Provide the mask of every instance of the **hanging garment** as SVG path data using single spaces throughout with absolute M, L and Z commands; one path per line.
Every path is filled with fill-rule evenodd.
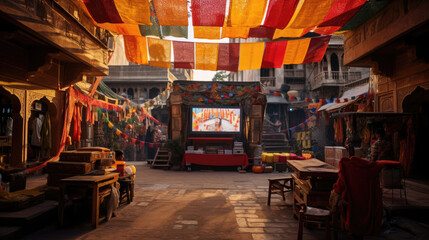
M 31 145 L 40 147 L 41 135 L 41 130 L 43 122 L 42 121 L 40 117 L 40 116 L 36 117 L 35 117 L 32 123 L 32 128 Z
M 52 147 L 51 136 L 51 125 L 50 116 L 51 115 L 47 114 L 44 120 L 43 125 L 41 131 L 41 144 L 42 156 L 49 156 L 50 151 Z

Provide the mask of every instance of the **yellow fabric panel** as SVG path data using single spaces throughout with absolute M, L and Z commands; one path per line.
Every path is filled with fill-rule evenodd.
M 146 37 L 138 36 L 130 36 L 124 35 L 124 44 L 127 61 L 132 62 L 139 64 L 145 65 L 148 64 Z
M 255 43 L 241 43 L 240 46 L 240 56 L 239 67 L 239 71 L 253 69 L 260 69 L 262 62 L 264 51 L 265 43 L 263 42 L 259 42 Z
M 149 64 L 152 66 L 164 68 L 170 68 L 171 66 L 171 41 L 169 40 L 156 39 L 152 38 L 148 38 L 148 44 L 150 60 Z
M 311 39 L 309 37 L 308 39 L 294 40 L 288 41 L 286 49 L 285 58 L 284 56 L 283 64 L 301 64 L 304 60 L 307 53 L 308 49 Z
M 149 0 L 115 0 L 115 4 L 116 8 L 117 9 L 120 16 L 124 23 L 129 23 L 147 25 L 152 25 L 150 21 L 150 13 Z
M 155 11 L 158 19 L 159 25 L 178 26 L 188 26 L 187 0 L 153 0 Z
M 273 39 L 281 38 L 282 37 L 292 38 L 296 38 L 300 37 L 304 35 L 310 31 L 310 28 L 303 29 L 299 29 L 287 28 L 287 27 L 283 29 L 276 29 L 274 34 Z
M 225 27 L 225 25 L 222 29 L 222 38 L 240 38 L 247 39 L 249 34 L 249 28 L 247 27 Z
M 218 54 L 219 44 L 217 43 L 200 43 L 196 42 L 195 45 L 196 65 L 196 69 L 217 71 L 217 68 Z
M 295 28 L 300 29 L 305 28 L 314 27 L 320 24 L 328 13 L 332 5 L 335 0 L 300 0 L 296 10 L 287 27 L 288 28 Z
M 227 26 L 232 27 L 256 27 L 260 26 L 264 15 L 267 3 L 267 0 L 231 0 L 227 22 Z
M 194 38 L 211 39 L 220 39 L 220 27 L 211 27 L 199 26 L 195 26 L 193 27 L 194 31 Z

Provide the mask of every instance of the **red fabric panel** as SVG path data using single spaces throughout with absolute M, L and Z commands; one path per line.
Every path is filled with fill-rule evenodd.
M 123 23 L 123 22 L 118 12 L 114 3 L 114 0 L 83 0 L 84 3 L 89 12 L 94 20 L 98 23 Z
M 296 9 L 299 0 L 270 0 L 266 15 L 265 22 L 264 20 L 263 26 L 274 28 L 284 29 L 287 25 L 292 17 Z
M 303 62 L 304 63 L 319 62 L 322 60 L 328 46 L 329 40 L 330 40 L 330 36 L 325 36 L 327 37 L 312 38 L 310 42 L 306 57 L 305 58 Z
M 339 167 L 339 177 L 337 181 L 334 185 L 334 189 L 348 204 L 342 211 L 342 217 L 345 222 L 346 229 L 353 234 L 362 235 L 376 235 L 380 232 L 382 216 L 382 196 L 379 181 L 379 173 L 384 165 L 376 162 L 370 162 L 357 157 L 345 158 L 345 157 L 340 160 Z
M 192 14 L 193 26 L 213 26 L 222 27 L 224 23 L 225 15 L 226 4 L 226 0 L 192 0 L 191 8 Z
M 194 67 L 194 43 L 192 42 L 185 42 L 173 41 L 174 61 L 174 68 L 178 68 L 193 69 Z
M 185 166 L 186 162 L 200 165 L 217 166 L 245 166 L 249 165 L 248 160 L 248 158 L 246 154 L 184 154 L 182 161 L 182 166 Z
M 240 45 L 239 43 L 219 43 L 219 47 L 218 60 L 217 70 L 224 70 L 228 71 L 237 72 L 238 70 L 239 61 Z
M 262 68 L 281 68 L 282 66 L 287 44 L 287 41 L 278 41 L 274 42 L 267 42 L 265 46 L 265 50 L 262 63 Z
M 361 7 L 365 4 L 366 0 L 335 0 L 331 8 L 321 24 L 320 23 L 318 27 L 334 26 L 338 26 L 342 27 L 345 24 L 358 12 Z
M 248 37 L 259 38 L 267 38 L 272 39 L 273 36 L 276 29 L 275 28 L 271 28 L 260 26 L 261 27 L 254 28 L 250 28 L 249 35 Z

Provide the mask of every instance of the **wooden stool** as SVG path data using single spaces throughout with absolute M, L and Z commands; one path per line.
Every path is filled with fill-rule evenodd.
M 125 197 L 127 198 L 127 202 L 128 204 L 132 202 L 133 201 L 134 189 L 134 180 L 130 179 L 121 179 L 119 180 L 120 186 L 120 197 L 119 202 L 123 202 L 122 201 Z
M 278 194 L 282 196 L 284 202 L 285 198 L 285 192 L 293 191 L 292 190 L 293 186 L 292 177 L 285 177 L 283 178 L 278 178 L 268 179 L 269 183 L 268 198 L 267 205 L 270 205 L 271 199 L 271 194 Z
M 337 238 L 336 230 L 335 225 L 336 225 L 335 218 L 332 213 L 328 210 L 306 206 L 305 204 L 301 204 L 301 209 L 298 216 L 299 220 L 299 226 L 297 239 L 302 240 L 304 223 L 308 223 L 325 224 L 326 229 L 325 232 L 325 238 L 326 240 L 330 240 L 331 239 L 330 232 L 331 227 L 332 227 L 334 234 L 334 239 L 336 240 Z

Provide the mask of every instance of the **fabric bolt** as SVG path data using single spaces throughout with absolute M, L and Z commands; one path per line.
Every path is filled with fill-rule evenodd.
M 275 30 L 274 35 L 272 39 L 277 39 L 282 37 L 289 38 L 297 38 L 301 37 L 307 33 L 311 30 L 311 28 L 301 29 L 283 28 L 285 29 L 277 29 Z
M 230 2 L 228 20 L 227 18 L 226 26 L 231 27 L 256 27 L 260 26 L 264 15 L 266 6 L 267 0 L 231 0 Z
M 123 23 L 122 19 L 121 18 L 115 5 L 114 0 L 83 0 L 84 3 L 88 11 L 93 19 L 98 23 Z
M 274 28 L 283 29 L 287 26 L 294 13 L 299 2 L 299 0 L 270 0 L 269 3 L 265 19 L 263 26 Z
M 287 27 L 290 28 L 300 29 L 305 28 L 311 28 L 319 25 L 324 19 L 326 15 L 327 15 L 333 4 L 334 0 L 307 0 L 303 1 L 300 1 L 297 6 L 296 10 L 289 23 Z
M 163 36 L 170 36 L 177 37 L 188 38 L 188 27 L 186 26 L 161 26 Z
M 260 26 L 261 27 L 254 28 L 250 28 L 249 35 L 248 37 L 259 38 L 267 38 L 272 39 L 275 31 L 276 30 L 275 28 L 271 28 Z
M 294 40 L 288 41 L 288 42 L 283 62 L 283 64 L 299 64 L 303 63 L 304 60 L 308 51 L 308 49 L 311 39 L 303 39 L 299 40 Z
M 330 40 L 330 36 L 326 36 L 324 37 L 312 38 L 308 48 L 307 54 L 303 62 L 303 63 L 320 62 L 325 54 L 327 48 Z
M 155 11 L 160 25 L 177 26 L 188 26 L 187 0 L 153 0 Z
M 195 49 L 196 55 L 196 69 L 216 71 L 217 67 L 218 58 L 218 54 L 219 44 L 217 43 L 200 43 L 196 42 L 195 45 L 196 51 Z
M 185 42 L 173 41 L 174 62 L 174 68 L 178 68 L 193 69 L 195 65 L 194 64 L 194 43 L 192 42 Z
M 240 38 L 247 39 L 249 34 L 249 28 L 247 27 L 224 27 L 226 26 L 222 27 L 222 38 Z
M 286 50 L 287 45 L 287 41 L 277 41 L 275 42 L 267 42 L 265 46 L 264 56 L 263 59 L 261 68 L 281 68 L 283 64 L 284 55 Z
M 171 66 L 171 41 L 169 40 L 156 39 L 152 38 L 148 38 L 148 43 L 149 55 L 150 59 L 149 64 L 151 66 L 165 68 L 170 68 Z
M 240 49 L 240 44 L 238 43 L 221 43 L 220 42 L 219 47 L 219 48 L 217 70 L 224 70 L 233 72 L 237 72 L 238 70 L 239 61 Z
M 220 32 L 221 28 L 219 27 L 207 27 L 195 26 L 193 27 L 194 31 L 194 38 L 207 39 L 220 39 Z
M 240 56 L 239 67 L 239 71 L 253 69 L 258 69 L 261 67 L 264 51 L 265 42 L 258 42 L 256 43 L 241 43 L 240 46 Z
M 222 27 L 224 23 L 225 17 L 226 4 L 227 0 L 191 0 L 191 6 L 193 26 L 205 26 Z
M 147 48 L 146 44 L 147 45 L 146 37 L 136 36 L 128 36 L 124 35 L 124 47 L 127 60 L 127 61 L 132 62 L 139 64 L 146 65 L 148 64 Z
M 330 26 L 341 27 L 349 21 L 359 10 L 366 2 L 366 0 L 335 0 L 330 10 L 326 16 L 325 17 L 321 24 L 318 25 L 318 27 L 328 27 Z
M 149 1 L 147 0 L 142 1 L 140 0 L 115 0 L 115 4 L 118 12 L 123 22 L 125 23 L 140 24 L 151 25 L 150 18 L 150 12 Z

